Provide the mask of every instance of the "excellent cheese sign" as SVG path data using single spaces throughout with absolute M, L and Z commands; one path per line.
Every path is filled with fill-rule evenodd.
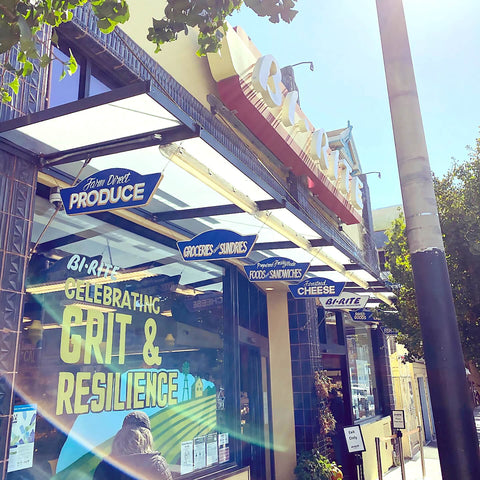
M 161 179 L 161 173 L 141 175 L 132 170 L 120 168 L 113 168 L 98 172 L 84 179 L 76 186 L 62 189 L 60 193 L 67 215 L 86 214 L 114 209 L 140 207 L 148 204 L 154 193 L 157 189 Z

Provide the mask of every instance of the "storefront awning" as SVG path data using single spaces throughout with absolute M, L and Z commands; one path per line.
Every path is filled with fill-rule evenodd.
M 361 261 L 354 243 L 342 243 L 323 233 L 322 225 L 293 202 L 287 192 L 264 181 L 261 174 L 255 175 L 205 129 L 198 125 L 177 105 L 164 94 L 147 83 L 139 83 L 0 124 L 0 139 L 34 156 L 43 167 L 39 181 L 47 186 L 69 186 L 77 176 L 80 180 L 100 170 L 111 168 L 128 168 L 144 175 L 161 171 L 163 179 L 148 206 L 130 211 L 116 210 L 115 214 L 129 221 L 142 222 L 174 240 L 185 240 L 209 229 L 228 229 L 241 234 L 258 236 L 253 252 L 239 263 L 250 263 L 274 256 L 279 256 L 312 264 L 307 275 L 324 277 L 339 282 L 346 282 L 346 290 L 370 296 L 369 306 L 374 306 L 382 300 L 388 302 L 393 295 L 368 265 Z M 62 232 L 55 231 L 62 238 L 82 233 L 81 222 L 74 222 L 64 213 L 58 213 L 56 221 L 63 223 Z M 47 211 L 38 215 L 39 222 L 47 220 Z M 145 251 L 145 263 L 152 255 Z M 47 236 L 49 243 L 56 239 Z

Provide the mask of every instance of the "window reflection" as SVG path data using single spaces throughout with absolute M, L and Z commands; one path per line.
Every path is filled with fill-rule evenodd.
M 349 371 L 352 394 L 352 401 L 353 415 L 355 420 L 361 420 L 376 415 L 377 394 L 371 337 L 369 328 L 366 326 L 350 326 L 346 328 L 346 336 L 348 360 Z
M 49 237 L 29 263 L 16 390 L 17 407 L 27 406 L 36 418 L 36 429 L 32 430 L 33 452 L 23 454 L 31 460 L 8 474 L 13 479 L 20 470 L 33 479 L 50 478 L 45 472 L 59 479 L 93 474 L 100 461 L 110 455 L 113 439 L 128 412 L 138 410 L 145 412 L 150 419 L 155 451 L 161 452 L 173 474 L 180 475 L 229 461 L 229 439 L 225 429 L 223 268 L 205 262 L 185 264 L 175 250 L 87 216 L 76 222 L 59 214 L 48 233 Z M 82 235 L 79 226 L 89 226 L 87 235 Z

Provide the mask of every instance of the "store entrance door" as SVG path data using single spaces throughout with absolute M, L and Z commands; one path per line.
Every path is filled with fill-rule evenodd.
M 250 465 L 251 473 L 250 479 L 254 480 L 263 480 L 267 478 L 265 451 L 265 430 L 263 396 L 262 367 L 262 360 L 260 349 L 249 345 L 240 344 L 240 393 L 242 466 Z
M 346 445 L 343 428 L 353 424 L 353 420 L 351 412 L 351 403 L 347 370 L 345 355 L 326 354 L 322 356 L 323 363 L 323 367 L 332 381 L 335 389 L 330 393 L 328 402 L 330 410 L 336 421 L 336 428 L 329 435 L 336 463 L 342 466 L 345 480 L 351 480 L 356 479 L 356 468 L 353 461 L 353 456 L 349 454 Z

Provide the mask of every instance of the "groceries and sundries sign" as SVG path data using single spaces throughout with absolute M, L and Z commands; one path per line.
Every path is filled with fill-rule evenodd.
M 249 257 L 248 256 L 257 238 L 257 235 L 248 235 L 244 236 L 232 231 L 220 229 L 203 232 L 188 241 L 181 241 L 177 242 L 177 246 L 182 256 L 185 261 L 210 260 L 216 259 L 239 258 Z
M 84 179 L 77 186 L 61 189 L 60 193 L 65 210 L 68 215 L 85 214 L 123 208 L 131 208 L 147 205 L 157 189 L 161 179 L 161 173 L 141 175 L 132 170 L 120 168 L 113 168 L 98 172 Z

